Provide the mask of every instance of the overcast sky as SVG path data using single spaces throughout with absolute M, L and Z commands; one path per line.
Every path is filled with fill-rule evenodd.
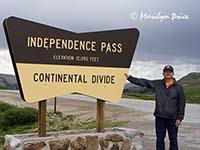
M 165 64 L 170 64 L 174 66 L 175 70 L 175 74 L 178 79 L 187 74 L 194 71 L 200 72 L 200 18 L 199 16 L 200 12 L 199 8 L 200 4 L 200 0 L 165 0 L 167 1 L 153 0 L 149 1 L 143 0 L 102 0 L 98 1 L 92 0 L 75 0 L 71 1 L 63 0 L 52 1 L 46 0 L 0 0 L 0 21 L 2 23 L 5 18 L 9 16 L 15 16 L 19 17 L 64 29 L 79 32 L 98 31 L 115 29 L 138 28 L 140 32 L 139 40 L 129 73 L 138 77 L 143 77 L 151 79 L 162 78 L 162 69 Z M 0 73 L 14 74 L 2 25 L 1 24 L 0 32 Z M 160 13 L 160 16 L 169 16 L 169 18 L 162 21 L 158 19 L 145 19 L 140 16 L 145 13 L 152 16 Z M 172 20 L 172 14 L 176 14 L 176 16 L 187 16 L 187 19 Z

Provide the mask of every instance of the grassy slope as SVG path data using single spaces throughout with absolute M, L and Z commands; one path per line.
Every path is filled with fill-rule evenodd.
M 193 86 L 186 86 L 188 87 L 183 87 L 184 89 L 185 94 L 186 98 L 186 102 L 189 103 L 195 103 L 200 104 L 200 86 L 196 86 L 192 87 Z M 144 94 L 140 93 L 128 92 L 124 92 L 123 95 L 124 98 L 134 98 L 146 100 L 154 100 L 155 98 L 154 93 L 146 93 Z

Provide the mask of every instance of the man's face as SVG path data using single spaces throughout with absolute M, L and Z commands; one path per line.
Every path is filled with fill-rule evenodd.
M 164 72 L 163 70 L 163 75 L 165 79 L 172 79 L 174 75 L 174 73 L 173 72 L 169 70 L 165 70 Z

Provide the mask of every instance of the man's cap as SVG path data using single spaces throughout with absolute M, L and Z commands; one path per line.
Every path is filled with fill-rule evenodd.
M 174 72 L 174 68 L 170 65 L 166 65 L 163 70 L 165 72 L 167 70 Z

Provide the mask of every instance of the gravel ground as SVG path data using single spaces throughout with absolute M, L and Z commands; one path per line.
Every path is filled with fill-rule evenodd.
M 155 150 L 155 141 L 154 118 L 150 110 L 142 107 L 144 106 L 149 108 L 149 102 L 137 106 L 139 103 L 134 104 L 135 107 L 132 107 L 130 103 L 128 106 L 124 105 L 124 101 L 117 104 L 113 104 L 107 103 L 105 109 L 105 114 L 106 118 L 114 120 L 125 121 L 129 121 L 129 123 L 123 127 L 126 127 L 141 130 L 144 134 L 144 139 L 143 144 L 144 150 Z M 81 96 L 78 95 L 75 100 L 73 96 L 66 96 L 58 98 L 57 103 L 57 110 L 62 112 L 66 114 L 79 114 L 83 118 L 96 118 L 96 104 L 94 99 L 88 98 L 88 100 L 84 100 L 88 97 L 81 98 L 77 98 Z M 200 150 L 200 122 L 196 119 L 191 117 L 187 117 L 191 120 L 181 123 L 183 124 L 179 127 L 179 150 Z M 30 104 L 23 101 L 21 99 L 18 92 L 0 91 L 0 99 L 8 103 L 16 105 L 22 107 L 26 106 L 33 107 L 37 108 L 37 103 L 32 103 Z M 53 110 L 54 100 L 47 100 L 47 107 L 48 111 Z M 199 108 L 194 110 L 197 117 L 200 116 L 196 113 L 200 107 L 200 105 L 195 105 L 195 108 Z M 166 148 L 169 144 L 168 138 L 166 138 Z M 190 113 L 192 112 L 192 108 L 189 112 Z M 151 105 L 152 108 L 152 104 Z

